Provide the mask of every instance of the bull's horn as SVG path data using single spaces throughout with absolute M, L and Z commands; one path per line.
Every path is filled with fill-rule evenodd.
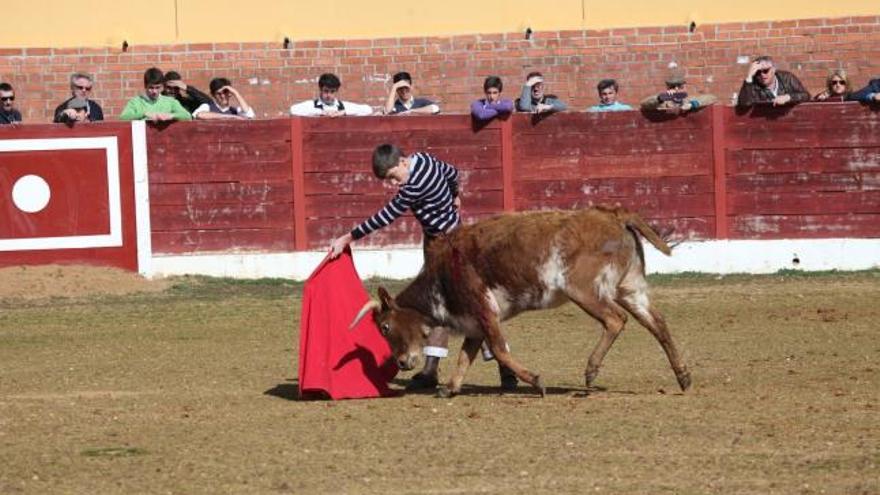
M 349 330 L 352 330 L 363 318 L 366 314 L 372 310 L 379 308 L 381 304 L 380 302 L 374 299 L 370 299 L 361 309 L 353 321 L 349 326 Z

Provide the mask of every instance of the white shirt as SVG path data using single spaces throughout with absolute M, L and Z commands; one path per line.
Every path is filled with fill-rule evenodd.
M 241 107 L 237 107 L 236 109 L 238 113 L 237 115 L 244 117 L 248 119 L 255 119 L 255 114 L 252 108 L 249 108 L 247 112 L 242 111 Z M 204 103 L 198 107 L 193 111 L 192 116 L 195 117 L 199 114 L 205 112 L 210 112 L 210 108 L 208 104 Z M 218 108 L 225 112 L 229 107 L 220 107 L 218 104 Z
M 292 105 L 289 111 L 291 116 L 301 116 L 308 117 L 323 116 L 325 111 L 331 109 L 339 109 L 339 104 L 341 103 L 346 116 L 368 116 L 374 114 L 373 109 L 369 105 L 353 103 L 352 102 L 335 100 L 331 103 L 326 103 L 319 99 L 315 100 L 308 100 Z

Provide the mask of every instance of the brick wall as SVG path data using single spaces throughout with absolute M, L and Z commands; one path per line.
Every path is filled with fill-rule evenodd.
M 738 88 L 747 66 L 736 63 L 739 56 L 773 55 L 781 68 L 796 71 L 812 93 L 819 92 L 829 68 L 845 67 L 856 86 L 863 86 L 870 77 L 880 76 L 880 16 L 698 25 L 693 33 L 683 26 L 650 27 L 591 31 L 536 32 L 529 41 L 520 33 L 502 33 L 447 37 L 392 38 L 364 40 L 294 41 L 288 50 L 274 43 L 225 43 L 149 46 L 130 46 L 127 52 L 103 48 L 56 49 L 46 48 L 0 49 L 0 80 L 11 82 L 17 88 L 17 102 L 27 122 L 49 122 L 53 108 L 69 95 L 67 79 L 72 71 L 89 71 L 97 76 L 95 96 L 109 116 L 118 115 L 127 99 L 142 91 L 142 71 L 149 66 L 179 70 L 189 82 L 204 90 L 213 76 L 230 77 L 263 118 L 283 115 L 291 103 L 314 96 L 316 76 L 325 71 L 337 72 L 343 80 L 343 97 L 349 100 L 366 102 L 378 108 L 383 103 L 389 76 L 399 70 L 408 70 L 415 76 L 416 93 L 440 99 L 446 113 L 465 113 L 469 101 L 481 94 L 482 79 L 488 74 L 499 74 L 507 84 L 506 96 L 515 97 L 525 73 L 540 69 L 548 80 L 548 91 L 562 97 L 577 111 L 595 103 L 595 84 L 600 78 L 615 77 L 622 83 L 622 101 L 633 103 L 659 89 L 671 63 L 686 69 L 692 90 L 715 93 L 726 103 Z

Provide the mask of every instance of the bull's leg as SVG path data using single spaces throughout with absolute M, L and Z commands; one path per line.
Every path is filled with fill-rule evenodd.
M 644 326 L 648 329 L 659 343 L 665 352 L 682 391 L 686 391 L 691 386 L 691 378 L 690 373 L 683 361 L 669 331 L 664 318 L 661 313 L 652 307 L 647 297 L 634 297 L 630 295 L 620 299 L 619 302 Z
M 532 385 L 539 391 L 543 398 L 546 394 L 546 389 L 541 381 L 540 376 L 531 372 L 513 359 L 510 353 L 507 349 L 506 343 L 500 329 L 499 321 L 495 320 L 490 323 L 489 328 L 484 329 L 486 341 L 499 364 L 507 367 L 516 375 L 519 380 Z
M 438 389 L 438 395 L 441 397 L 451 397 L 460 393 L 464 378 L 464 376 L 476 357 L 481 345 L 481 339 L 465 338 L 460 352 L 458 358 L 457 366 L 447 386 Z
M 591 387 L 597 376 L 605 356 L 624 327 L 626 320 L 626 314 L 618 305 L 600 300 L 592 293 L 578 292 L 573 292 L 568 294 L 571 300 L 583 310 L 600 322 L 603 326 L 603 332 L 598 342 L 589 357 L 585 371 L 585 386 Z

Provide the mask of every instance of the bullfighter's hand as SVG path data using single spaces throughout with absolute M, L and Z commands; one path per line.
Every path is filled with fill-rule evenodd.
M 330 248 L 330 253 L 329 255 L 331 259 L 336 259 L 353 240 L 350 233 L 344 235 L 339 237 L 332 242 Z
M 454 198 L 453 205 L 455 208 L 460 210 L 461 208 L 461 200 L 460 196 L 457 196 Z

